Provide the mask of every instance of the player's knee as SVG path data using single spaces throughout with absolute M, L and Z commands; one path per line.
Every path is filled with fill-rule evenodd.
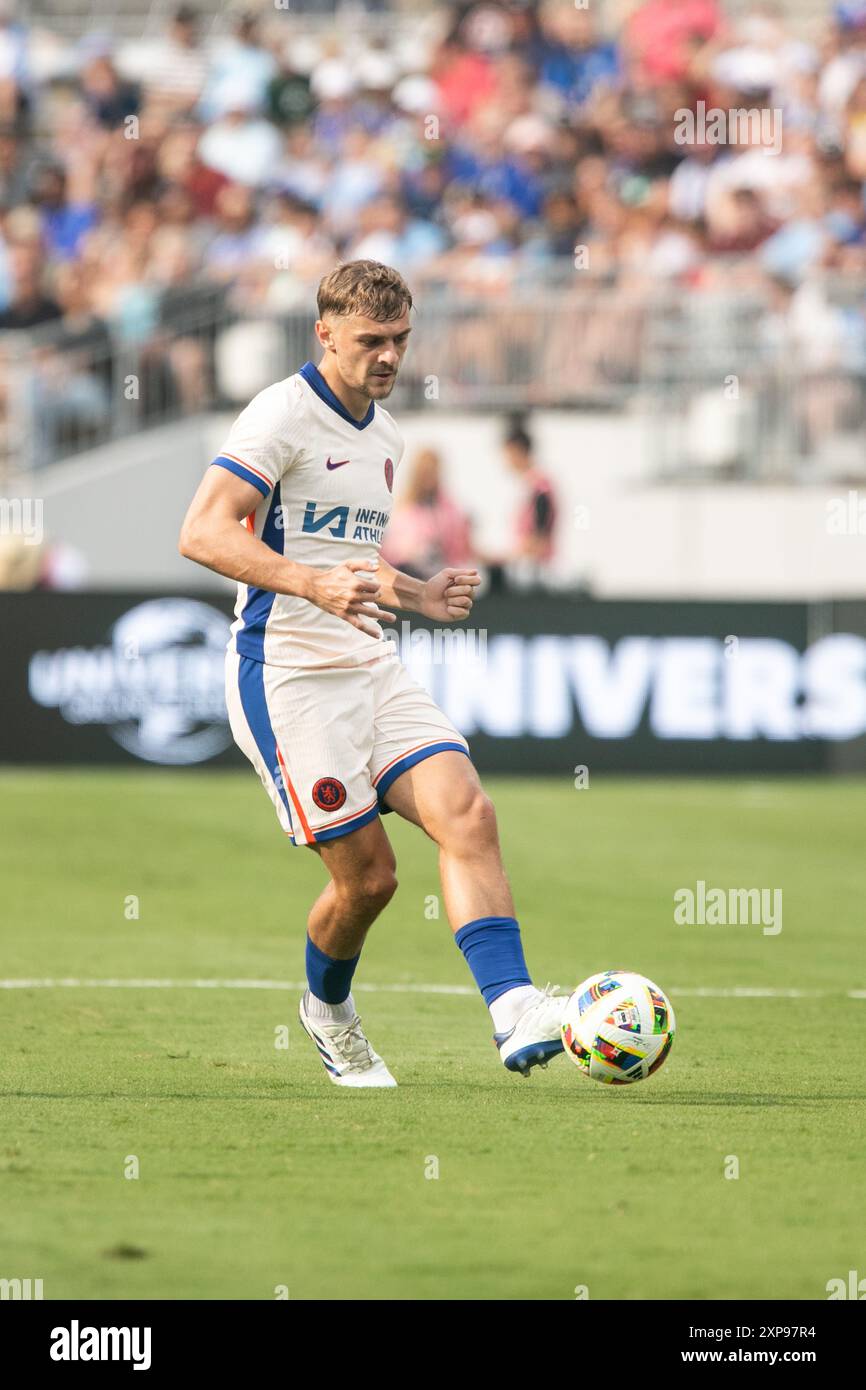
M 371 866 L 361 875 L 356 885 L 356 890 L 368 908 L 380 911 L 386 906 L 393 896 L 397 887 L 396 875 L 393 867 L 386 864 Z
M 362 867 L 349 877 L 335 884 L 338 895 L 344 899 L 346 907 L 355 910 L 360 906 L 367 912 L 374 913 L 381 911 L 391 899 L 397 887 L 395 864 L 384 861 L 370 864 Z
M 451 822 L 451 836 L 458 841 L 461 847 L 471 850 L 488 848 L 498 842 L 498 833 L 495 809 L 493 803 L 480 787 L 474 787 L 462 801 Z

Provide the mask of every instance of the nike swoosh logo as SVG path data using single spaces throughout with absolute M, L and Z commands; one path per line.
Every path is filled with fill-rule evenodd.
M 336 462 L 332 462 L 330 456 L 329 456 L 326 463 L 327 470 L 333 470 L 351 462 L 348 459 Z

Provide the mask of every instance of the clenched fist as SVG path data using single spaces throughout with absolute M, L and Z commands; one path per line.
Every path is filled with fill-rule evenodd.
M 424 585 L 421 611 L 424 616 L 439 621 L 461 621 L 467 618 L 472 608 L 474 600 L 473 590 L 482 582 L 480 576 L 475 569 L 446 568 L 432 577 Z

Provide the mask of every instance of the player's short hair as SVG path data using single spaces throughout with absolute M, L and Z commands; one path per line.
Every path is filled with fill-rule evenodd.
M 380 322 L 387 322 L 400 317 L 404 312 L 412 307 L 412 295 L 403 277 L 394 269 L 372 260 L 361 259 L 343 263 L 323 277 L 317 291 L 318 318 L 322 319 L 328 314 L 339 316 L 360 314 Z

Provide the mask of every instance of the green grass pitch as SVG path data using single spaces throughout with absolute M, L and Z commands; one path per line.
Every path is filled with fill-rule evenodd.
M 350 1093 L 332 1087 L 297 1021 L 297 989 L 64 987 L 1 988 L 0 1278 L 42 1278 L 45 1298 L 273 1299 L 285 1287 L 291 1299 L 573 1299 L 582 1285 L 591 1299 L 698 1298 L 826 1299 L 827 1280 L 866 1270 L 864 1131 L 866 1007 L 863 940 L 863 840 L 866 782 L 609 780 L 596 775 L 583 791 L 559 781 L 490 779 L 532 977 L 566 986 L 613 964 L 644 971 L 672 995 L 679 1032 L 667 1065 L 646 1083 L 614 1089 L 585 1080 L 564 1056 L 525 1080 L 505 1072 L 491 1041 L 491 1025 L 446 922 L 428 915 L 439 888 L 434 848 L 416 830 L 389 817 L 401 888 L 370 935 L 356 980 L 364 1026 L 400 1082 L 395 1092 Z M 301 981 L 306 911 L 324 876 L 316 857 L 287 845 L 253 774 L 141 772 L 0 772 L 0 889 L 3 980 Z M 672 894 L 702 878 L 709 886 L 782 888 L 783 931 L 769 936 L 758 926 L 676 926 Z M 803 992 L 802 997 L 724 995 L 744 989 Z M 465 987 L 466 993 L 405 990 L 409 986 Z

